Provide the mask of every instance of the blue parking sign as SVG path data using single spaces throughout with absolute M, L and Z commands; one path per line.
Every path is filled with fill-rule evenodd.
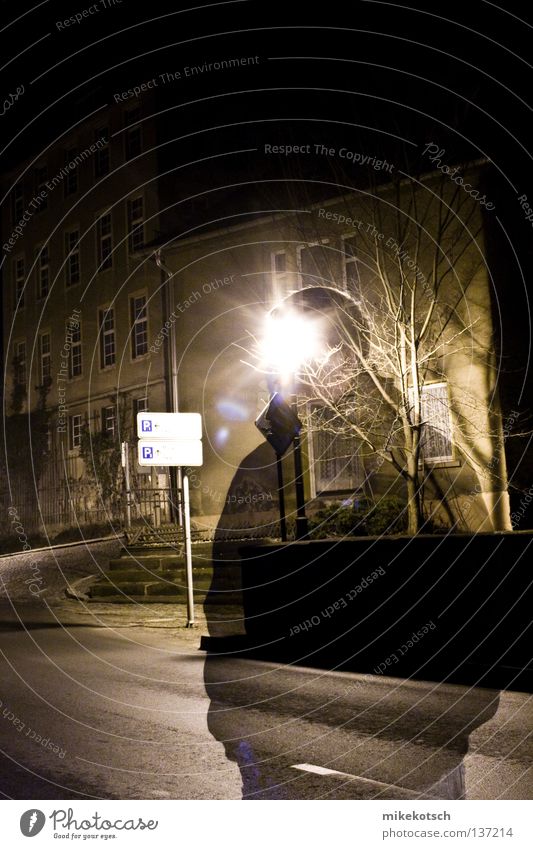
M 142 432 L 151 432 L 152 430 L 152 421 L 150 420 L 143 420 L 142 423 Z
M 144 446 L 143 445 L 142 452 L 143 459 L 153 459 L 153 447 L 149 446 L 148 447 Z

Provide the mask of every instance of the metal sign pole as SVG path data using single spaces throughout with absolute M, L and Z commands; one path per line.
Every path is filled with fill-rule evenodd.
M 188 475 L 182 473 L 183 513 L 183 520 L 185 551 L 186 579 L 187 601 L 187 627 L 194 627 L 195 623 L 194 612 L 193 580 L 192 563 L 191 537 L 190 516 L 189 482 Z
M 121 453 L 122 465 L 124 469 L 125 486 L 126 494 L 126 527 L 131 528 L 131 498 L 130 481 L 129 458 L 129 447 L 127 442 L 121 442 Z

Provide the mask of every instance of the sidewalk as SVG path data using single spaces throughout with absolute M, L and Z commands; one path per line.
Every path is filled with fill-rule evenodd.
M 109 560 L 120 554 L 120 543 L 115 538 L 100 542 L 55 549 L 37 550 L 0 557 L 0 630 L 16 628 L 89 626 L 103 628 L 162 628 L 177 632 L 188 642 L 199 644 L 202 635 L 222 636 L 244 633 L 241 609 L 237 607 L 206 605 L 195 605 L 195 627 L 188 630 L 185 604 L 142 604 L 138 602 L 119 604 L 80 601 L 66 596 L 67 587 L 82 594 L 95 576 L 108 568 Z

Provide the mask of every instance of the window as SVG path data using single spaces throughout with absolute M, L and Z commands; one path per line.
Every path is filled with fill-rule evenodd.
M 46 186 L 47 180 L 47 166 L 41 166 L 36 169 L 35 174 L 35 179 L 36 193 L 39 198 L 39 211 L 46 208 L 48 204 L 47 197 L 47 190 Z M 43 197 L 40 197 L 41 193 Z
M 421 434 L 421 455 L 425 461 L 434 462 L 443 462 L 453 460 L 453 451 L 452 428 L 447 386 L 446 382 L 423 385 L 420 390 L 421 396 L 421 416 L 423 424 Z M 411 403 L 413 399 L 412 389 L 410 390 Z
M 40 371 L 40 382 L 43 386 L 48 384 L 51 379 L 51 336 L 49 332 L 42 332 L 39 337 L 39 349 Z
M 14 343 L 14 380 L 17 385 L 25 387 L 27 379 L 26 364 L 26 341 L 19 341 Z
M 46 298 L 49 292 L 50 271 L 49 266 L 49 250 L 48 246 L 43 246 L 38 255 L 37 265 L 38 283 L 38 298 L 42 299 Z
M 111 307 L 99 309 L 100 345 L 100 368 L 107 368 L 115 365 L 116 357 L 115 332 L 114 315 L 114 309 Z
M 148 400 L 147 396 L 142 396 L 144 397 L 137 398 L 133 400 L 133 411 L 136 422 L 136 415 L 139 413 L 148 411 Z
M 278 251 L 271 254 L 272 293 L 275 301 L 289 292 L 288 286 L 287 257 L 285 251 Z
M 127 207 L 128 244 L 130 253 L 132 253 L 142 248 L 144 244 L 144 220 L 143 197 L 141 196 L 127 201 Z
M 110 154 L 109 145 L 107 142 L 106 145 L 97 148 L 94 155 L 94 171 L 95 179 L 102 177 L 109 173 L 110 169 Z M 108 127 L 102 127 L 95 131 L 94 138 L 94 142 L 100 142 L 104 139 L 109 139 L 109 131 Z
M 124 121 L 126 129 L 124 142 L 125 146 L 125 159 L 129 160 L 139 155 L 142 151 L 142 127 L 138 122 L 141 117 L 141 109 L 138 107 L 125 111 Z
M 69 375 L 71 379 L 82 375 L 82 347 L 81 322 L 78 322 L 78 326 L 67 326 L 67 338 L 70 342 Z
M 72 450 L 77 449 L 81 446 L 82 423 L 82 418 L 81 414 L 76 414 L 69 417 L 69 448 Z
M 18 183 L 14 188 L 12 194 L 12 216 L 14 224 L 18 224 L 22 218 L 24 213 L 24 191 L 22 183 Z
M 130 304 L 131 321 L 132 329 L 131 336 L 132 352 L 132 358 L 136 359 L 148 353 L 148 315 L 146 294 L 130 297 Z
M 134 432 L 136 432 L 137 424 L 137 414 L 143 412 L 148 412 L 148 399 L 146 395 L 142 397 L 133 399 L 132 407 L 133 417 L 133 426 Z
M 350 290 L 357 289 L 359 282 L 359 268 L 357 260 L 355 237 L 344 237 L 343 242 L 344 268 L 344 286 Z
M 97 223 L 97 255 L 98 271 L 101 271 L 112 268 L 113 260 L 113 248 L 112 225 L 112 219 L 111 212 L 107 212 L 98 218 Z
M 360 487 L 363 481 L 362 467 L 357 453 L 358 444 L 354 438 L 322 429 L 319 424 L 322 420 L 325 428 L 331 417 L 327 409 L 321 408 L 319 416 L 315 416 L 315 428 L 313 429 L 311 446 L 313 462 L 311 466 L 314 477 L 314 489 L 316 493 L 327 492 L 338 492 L 347 491 L 352 492 Z M 315 414 L 320 408 L 315 407 Z
M 13 260 L 13 274 L 15 286 L 14 293 L 14 304 L 15 310 L 24 308 L 25 294 L 24 288 L 25 280 L 25 263 L 23 257 L 18 257 Z
M 66 256 L 65 263 L 66 285 L 69 287 L 80 283 L 80 259 L 79 236 L 79 230 L 76 229 L 65 233 L 65 254 Z
M 66 197 L 77 192 L 78 190 L 78 170 L 77 165 L 74 164 L 79 151 L 75 148 L 67 150 L 65 161 L 66 166 L 69 170 L 64 179 L 64 193 Z
M 116 409 L 114 405 L 103 407 L 102 412 L 102 429 L 103 433 L 111 438 L 115 436 L 116 422 Z
M 332 254 L 330 250 L 323 243 L 313 245 L 301 246 L 298 251 L 298 263 L 302 286 L 306 286 L 335 285 L 333 278 L 331 266 Z

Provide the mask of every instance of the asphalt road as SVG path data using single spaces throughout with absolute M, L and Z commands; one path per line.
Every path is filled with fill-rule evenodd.
M 171 798 L 175 799 L 308 798 L 532 798 L 532 697 L 524 694 L 439 685 L 287 667 L 256 661 L 208 656 L 196 649 L 197 635 L 133 628 L 39 628 L 1 632 L 0 746 L 3 751 L 1 789 L 6 798 Z

